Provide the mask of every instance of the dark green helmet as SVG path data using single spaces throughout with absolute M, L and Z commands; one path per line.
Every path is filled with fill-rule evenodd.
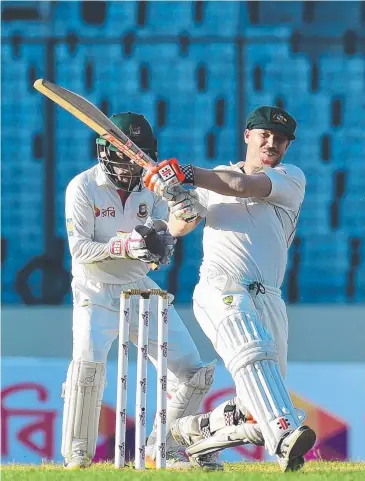
M 140 114 L 129 112 L 115 114 L 110 117 L 111 121 L 130 138 L 133 142 L 150 156 L 153 160 L 157 161 L 157 141 L 154 136 L 151 126 L 144 116 Z M 119 150 L 103 138 L 99 137 L 96 141 L 98 145 L 104 145 L 112 151 L 117 151 Z
M 122 154 L 119 150 L 103 138 L 96 138 L 98 159 L 102 169 L 113 184 L 118 188 L 129 191 L 133 191 L 137 185 L 142 189 L 142 173 L 143 169 L 133 162 L 127 156 Z M 151 126 L 144 116 L 140 114 L 129 112 L 116 114 L 111 116 L 110 120 L 121 130 L 140 148 L 155 161 L 158 161 L 157 146 L 157 141 L 154 136 Z M 122 179 L 120 173 L 115 172 L 122 169 L 129 172 L 124 174 Z

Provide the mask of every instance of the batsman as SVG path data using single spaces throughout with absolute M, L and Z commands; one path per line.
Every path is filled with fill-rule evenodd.
M 167 226 L 168 206 L 165 200 L 145 188 L 142 182 L 142 169 L 102 138 L 97 138 L 98 164 L 81 173 L 71 180 L 66 191 L 66 222 L 69 245 L 72 258 L 73 326 L 73 357 L 68 369 L 66 381 L 63 386 L 64 408 L 62 435 L 62 454 L 65 460 L 64 465 L 67 469 L 84 468 L 90 465 L 95 454 L 102 401 L 106 379 L 106 362 L 111 345 L 118 335 L 120 294 L 122 290 L 135 289 L 156 289 L 160 288 L 147 275 L 151 265 L 160 266 L 168 265 L 174 249 L 175 239 L 170 233 Z M 189 461 L 179 453 L 179 447 L 169 432 L 169 424 L 175 419 L 198 412 L 201 401 L 213 382 L 215 361 L 204 367 L 196 347 L 185 326 L 171 303 L 168 312 L 169 323 L 167 393 L 167 467 L 176 468 L 190 466 Z M 143 115 L 129 112 L 112 116 L 111 120 L 145 152 L 157 162 L 157 143 L 150 125 Z M 158 351 L 157 332 L 157 307 L 152 299 L 149 336 L 149 358 L 156 368 Z M 132 299 L 131 312 L 130 341 L 137 345 L 138 331 L 138 301 Z M 154 467 L 156 455 L 156 432 L 155 427 L 148 440 L 146 452 L 146 467 Z
M 313 429 L 302 424 L 304 418 L 303 413 L 295 409 L 284 381 L 287 363 L 288 319 L 280 288 L 285 274 L 289 248 L 293 240 L 305 190 L 305 176 L 297 166 L 281 162 L 295 136 L 296 120 L 284 110 L 271 106 L 261 106 L 248 116 L 244 137 L 247 148 L 245 161 L 208 170 L 186 165 L 180 166 L 185 175 L 185 182 L 196 188 L 187 190 L 166 185 L 157 165 L 144 178 L 144 182 L 152 191 L 168 200 L 170 210 L 169 229 L 172 235 L 181 236 L 190 233 L 204 218 L 203 245 L 204 256 L 200 271 L 200 279 L 193 296 L 193 305 L 196 318 L 225 364 L 235 383 L 237 397 L 222 404 L 210 413 L 186 416 L 172 422 L 171 429 L 175 440 L 187 447 L 186 451 L 192 461 L 197 460 L 203 455 L 215 453 L 225 448 L 247 443 L 265 446 L 270 455 L 276 455 L 282 471 L 295 471 L 303 467 L 305 454 L 313 447 L 316 437 Z M 169 160 L 161 163 L 166 171 Z

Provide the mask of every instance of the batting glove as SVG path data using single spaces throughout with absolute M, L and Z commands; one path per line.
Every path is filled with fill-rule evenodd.
M 150 190 L 156 194 L 167 199 L 171 199 L 172 192 L 182 183 L 187 183 L 194 184 L 194 173 L 192 165 L 180 166 L 176 159 L 172 158 L 172 159 L 162 161 L 147 172 L 143 179 L 144 185 Z
M 199 201 L 198 194 L 193 190 L 184 190 L 175 194 L 172 200 L 168 201 L 169 211 L 178 219 L 184 220 L 186 222 L 191 222 L 195 220 L 199 217 L 205 217 L 206 211 L 205 207 L 202 206 Z

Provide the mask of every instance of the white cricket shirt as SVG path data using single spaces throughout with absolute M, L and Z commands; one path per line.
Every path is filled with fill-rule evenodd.
M 144 224 L 148 216 L 158 219 L 168 220 L 168 207 L 166 202 L 144 187 L 140 192 L 134 190 L 128 197 L 124 206 L 116 188 L 109 181 L 99 165 L 97 165 L 73 178 L 66 189 L 66 202 L 65 206 L 67 234 L 72 258 L 72 275 L 76 278 L 88 279 L 107 284 L 122 284 L 135 281 L 145 276 L 149 269 L 147 264 L 137 260 L 123 259 L 111 259 L 108 254 L 107 245 L 110 238 L 117 235 L 117 231 L 126 232 L 131 232 L 136 225 Z
M 241 282 L 248 282 L 257 281 L 269 286 L 279 288 L 283 281 L 287 263 L 287 252 L 295 234 L 296 226 L 304 196 L 306 183 L 304 173 L 296 166 L 288 164 L 280 165 L 274 168 L 264 167 L 264 172 L 270 179 L 272 183 L 272 190 L 269 196 L 265 198 L 244 198 L 225 196 L 197 187 L 200 202 L 206 209 L 206 222 L 203 234 L 203 247 L 204 255 L 201 270 L 201 276 L 212 270 L 222 274 L 226 274 Z M 215 169 L 232 169 L 241 172 L 238 166 L 220 166 Z

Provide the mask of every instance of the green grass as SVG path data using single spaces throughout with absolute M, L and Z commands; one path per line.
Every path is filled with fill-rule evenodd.
M 365 463 L 346 463 L 317 461 L 307 463 L 302 471 L 295 473 L 282 473 L 276 463 L 226 463 L 224 472 L 209 472 L 196 469 L 181 471 L 157 470 L 136 471 L 130 468 L 126 468 L 122 470 L 116 470 L 111 463 L 99 463 L 85 470 L 70 471 L 64 470 L 62 466 L 53 464 L 45 464 L 41 466 L 8 464 L 1 467 L 1 475 L 2 481 L 59 481 L 64 480 L 85 481 L 111 481 L 115 480 L 130 481 L 141 481 L 145 480 L 152 481 L 246 481 L 289 481 L 293 480 L 314 481 L 356 481 L 365 480 Z

